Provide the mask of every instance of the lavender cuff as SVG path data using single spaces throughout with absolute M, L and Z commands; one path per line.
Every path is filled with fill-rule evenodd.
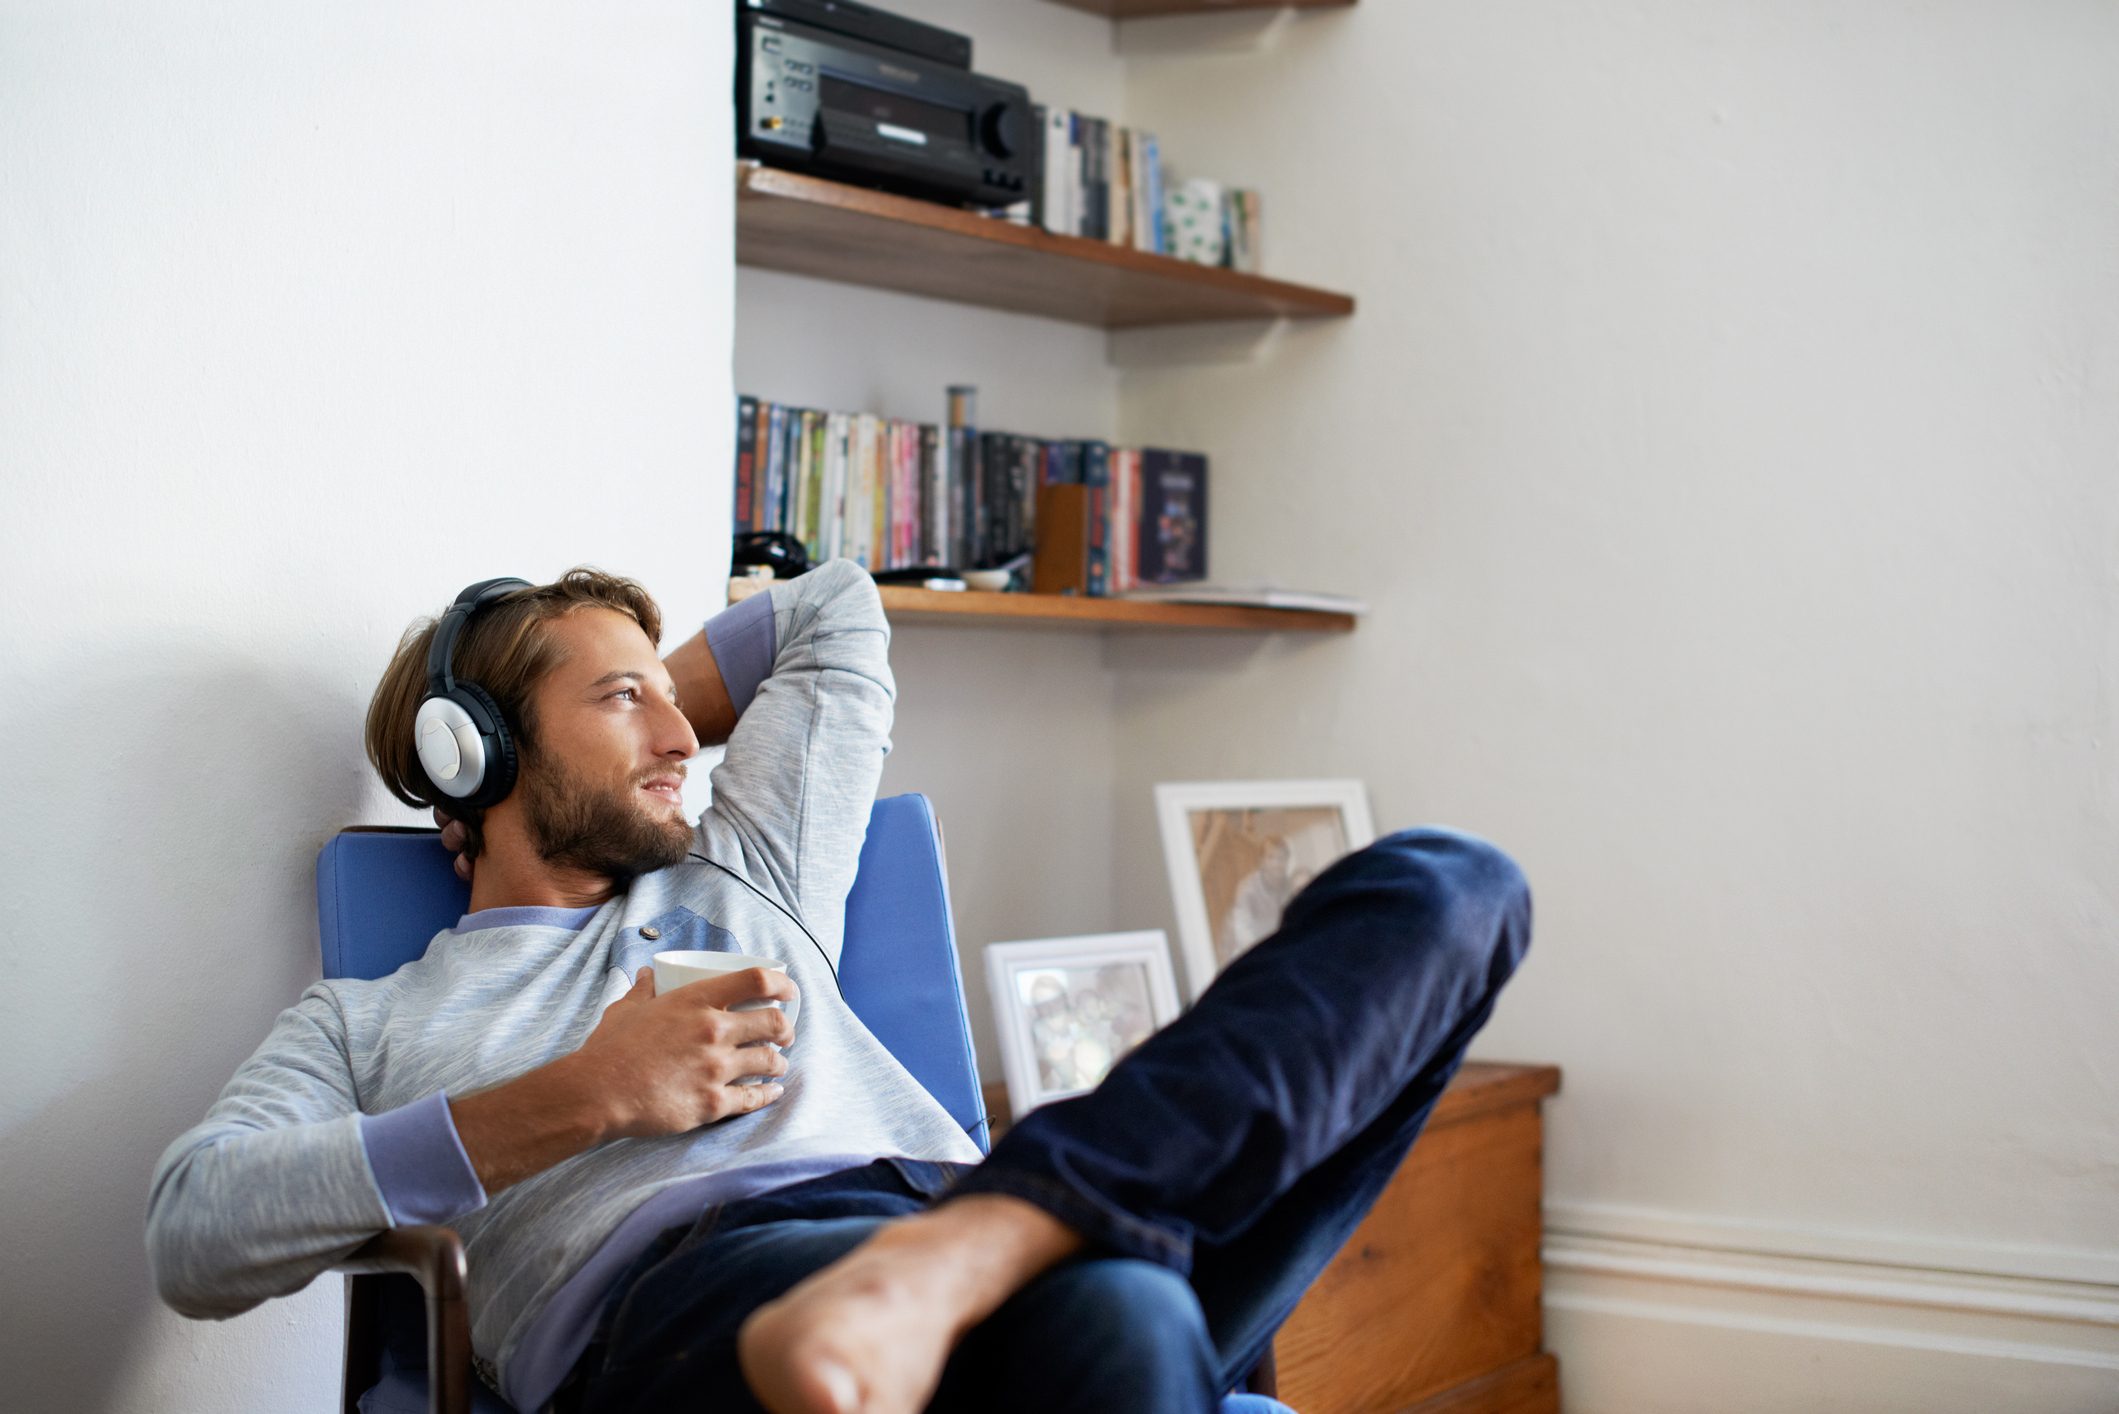
M 444 1223 L 483 1206 L 488 1199 L 455 1129 L 445 1092 L 438 1091 L 422 1099 L 378 1115 L 363 1115 L 359 1124 L 364 1148 L 394 1225 Z
M 746 710 L 761 683 L 771 674 L 777 651 L 777 637 L 771 592 L 762 590 L 710 618 L 705 625 L 705 635 L 737 715 Z

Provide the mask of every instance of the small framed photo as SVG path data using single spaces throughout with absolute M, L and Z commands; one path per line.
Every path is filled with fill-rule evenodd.
M 1165 933 L 1150 931 L 991 944 L 984 951 L 1012 1115 L 1017 1119 L 1043 1103 L 1092 1090 L 1122 1057 L 1177 1015 L 1180 1007 Z
M 1157 809 L 1191 995 L 1195 1000 L 1217 974 L 1238 956 L 1277 929 L 1283 909 L 1300 889 L 1338 859 L 1373 842 L 1374 836 L 1364 785 L 1358 780 L 1168 783 L 1156 786 Z

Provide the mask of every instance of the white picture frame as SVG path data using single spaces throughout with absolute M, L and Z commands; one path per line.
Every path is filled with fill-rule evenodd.
M 1278 926 L 1280 910 L 1308 880 L 1337 860 L 1372 843 L 1375 837 L 1364 782 L 1351 779 L 1161 783 L 1155 789 L 1158 819 L 1191 999 L 1197 999 L 1223 967 Z
M 1018 1119 L 1044 1103 L 1092 1090 L 1119 1058 L 1177 1016 L 1180 1009 L 1167 935 L 1157 930 L 995 943 L 984 948 L 985 962 L 1012 1117 Z

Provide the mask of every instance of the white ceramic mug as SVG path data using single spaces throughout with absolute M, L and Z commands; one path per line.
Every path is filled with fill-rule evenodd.
M 764 968 L 785 973 L 785 964 L 768 958 L 742 954 L 710 951 L 677 950 L 658 952 L 652 957 L 657 996 L 687 984 L 753 968 Z M 778 1000 L 759 999 L 729 1007 L 733 1012 L 783 1006 Z M 796 1001 L 785 1006 L 791 1025 L 799 1014 L 799 996 Z

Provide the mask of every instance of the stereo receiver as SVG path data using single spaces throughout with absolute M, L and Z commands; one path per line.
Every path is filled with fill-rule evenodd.
M 1002 207 L 1028 198 L 1037 187 L 1041 142 L 1025 87 L 972 72 L 970 38 L 846 0 L 745 0 L 738 10 L 738 152 L 770 164 L 931 199 Z

